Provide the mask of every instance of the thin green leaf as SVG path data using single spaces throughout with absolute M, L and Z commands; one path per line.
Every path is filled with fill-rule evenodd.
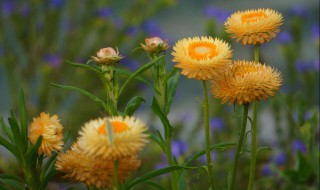
M 40 181 L 44 181 L 42 180 L 45 179 L 45 175 L 46 176 L 52 171 L 56 168 L 54 168 L 55 162 L 55 158 L 57 157 L 58 153 L 56 152 L 54 152 L 48 160 L 43 168 L 40 178 Z
M 152 110 L 160 119 L 165 129 L 165 136 L 167 136 L 171 137 L 171 132 L 173 127 L 170 124 L 168 119 L 161 110 L 157 101 L 155 97 L 153 97 L 152 105 L 151 106 Z
M 63 88 L 61 89 L 73 90 L 77 91 L 90 98 L 94 101 L 100 104 L 105 110 L 109 110 L 109 109 L 105 102 L 99 98 L 89 92 L 86 91 L 77 87 L 71 86 L 61 85 L 52 83 L 50 84 L 56 87 Z
M 15 180 L 7 179 L 1 179 L 0 177 L 0 182 L 7 185 L 12 187 L 13 189 L 18 190 L 25 190 L 24 185 L 20 183 Z
M 14 143 L 14 139 L 12 131 L 9 127 L 5 124 L 3 119 L 1 115 L 0 118 L 0 125 L 6 135 L 12 143 Z
M 19 99 L 20 118 L 20 122 L 21 132 L 22 140 L 23 144 L 27 145 L 28 143 L 28 135 L 27 122 L 27 118 L 25 104 L 25 100 L 23 91 L 21 89 Z M 27 150 L 22 151 L 24 152 Z M 25 147 L 26 149 L 26 146 Z
M 110 144 L 113 144 L 113 129 L 112 125 L 109 121 L 108 119 L 106 122 L 106 128 L 108 139 Z
M 133 73 L 122 85 L 119 91 L 118 97 L 119 96 L 120 96 L 127 84 L 132 80 L 145 71 L 151 67 L 165 56 L 161 56 L 152 61 L 146 64 Z
M 9 120 L 10 127 L 11 125 L 11 130 L 12 130 L 15 143 L 16 146 L 18 151 L 21 153 L 21 157 L 25 152 L 27 144 L 24 144 L 22 140 L 21 133 L 18 123 L 12 111 L 11 113 L 11 117 L 7 120 Z
M 19 182 L 23 182 L 24 180 L 21 178 L 15 175 L 9 174 L 0 174 L 0 179 L 8 179 L 15 180 Z
M 4 186 L 0 184 L 0 190 L 8 190 L 7 187 Z
M 145 102 L 145 98 L 144 100 L 143 98 L 138 96 L 134 96 L 127 104 L 125 109 L 124 114 L 130 116 L 139 108 L 142 102 Z
M 180 75 L 180 74 L 178 71 L 176 74 L 171 77 L 168 81 L 168 83 L 166 93 L 167 93 L 166 96 L 166 113 L 168 114 L 170 111 L 170 107 L 172 102 L 175 95 L 178 82 Z
M 39 188 L 39 190 L 45 190 L 51 178 L 57 174 L 58 173 L 60 173 L 56 170 L 55 169 L 53 166 L 53 170 L 52 170 L 48 173 L 47 173 L 41 182 L 41 184 Z
M 261 152 L 259 151 L 267 150 L 272 151 L 272 148 L 270 147 L 259 147 L 256 152 L 256 156 L 257 155 Z
M 128 76 L 132 75 L 132 72 L 129 71 L 124 69 L 119 68 L 115 68 L 116 73 L 119 74 L 123 75 Z M 140 76 L 136 77 L 136 79 L 140 81 L 145 83 L 147 85 L 152 88 L 154 88 L 152 84 L 147 81 L 147 80 Z
M 26 155 L 26 162 L 27 166 L 29 166 L 31 170 L 35 170 L 37 161 L 38 151 L 41 144 L 42 140 L 43 137 L 41 135 L 37 140 L 36 144 L 33 145 L 29 147 L 28 151 Z
M 179 69 L 175 67 L 174 66 L 168 74 L 165 80 L 164 80 L 162 85 L 164 85 L 178 70 L 179 72 Z
M 68 60 L 66 62 L 70 65 L 76 67 L 82 68 L 93 71 L 94 72 L 95 72 L 105 85 L 106 82 L 107 84 L 107 81 L 102 72 L 100 69 L 101 68 L 98 68 L 92 65 L 87 64 L 75 63 L 72 62 Z
M 0 136 L 0 145 L 4 146 L 7 150 L 9 150 L 16 158 L 18 155 L 18 153 L 16 147 L 9 142 L 7 140 Z
M 154 170 L 145 174 L 140 177 L 137 178 L 129 183 L 127 189 L 129 189 L 138 184 L 143 182 L 148 181 L 148 180 L 161 175 L 177 170 L 188 169 L 197 169 L 197 167 L 191 167 L 175 166 L 171 166 L 169 167 L 163 168 L 158 170 Z
M 144 183 L 153 187 L 160 190 L 167 190 L 167 189 L 163 187 L 159 184 L 155 182 L 151 181 L 145 181 Z
M 165 151 L 165 144 L 163 140 L 164 139 L 159 138 L 158 135 L 153 134 L 153 133 L 150 132 L 148 133 L 150 138 L 160 146 L 163 151 L 164 153 Z
M 226 142 L 224 143 L 220 143 L 210 146 L 210 151 L 222 149 L 224 150 L 226 147 L 233 146 L 237 145 L 237 143 L 233 142 Z M 204 150 L 202 150 L 192 156 L 186 159 L 183 164 L 185 166 L 189 165 L 191 162 L 204 155 L 207 152 Z

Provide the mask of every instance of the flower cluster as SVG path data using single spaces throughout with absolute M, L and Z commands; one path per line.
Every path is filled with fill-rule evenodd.
M 144 123 L 137 118 L 128 116 L 124 118 L 117 116 L 116 117 L 106 118 L 99 118 L 85 123 L 80 132 L 78 140 L 73 145 L 71 149 L 66 152 L 59 155 L 57 159 L 56 166 L 57 169 L 65 174 L 64 177 L 72 181 L 82 182 L 88 185 L 92 185 L 98 188 L 105 188 L 111 186 L 114 175 L 114 168 L 117 167 L 118 182 L 122 182 L 134 171 L 139 168 L 140 164 L 137 153 L 139 152 L 148 141 L 147 138 L 148 136 L 144 133 L 147 129 Z M 109 128 L 111 127 L 111 132 Z
M 174 66 L 182 69 L 181 73 L 187 77 L 199 80 L 212 80 L 212 93 L 214 97 L 222 99 L 222 104 L 228 101 L 231 105 L 234 101 L 238 104 L 244 104 L 265 99 L 274 95 L 281 85 L 282 82 L 281 75 L 278 71 L 266 65 L 249 61 L 231 61 L 232 51 L 229 44 L 219 39 L 205 36 L 183 39 L 177 42 L 173 48 L 173 62 L 178 63 Z M 237 42 L 240 41 L 244 44 L 261 44 L 274 38 L 279 31 L 279 27 L 283 21 L 281 14 L 271 9 L 260 9 L 256 10 L 250 10 L 242 12 L 237 12 L 231 15 L 225 23 L 226 31 L 232 34 L 231 38 L 237 38 Z

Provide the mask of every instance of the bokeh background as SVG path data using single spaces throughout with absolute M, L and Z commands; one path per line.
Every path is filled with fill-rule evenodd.
M 118 49 L 125 57 L 117 66 L 133 71 L 149 61 L 143 50 L 136 49 L 146 37 L 158 36 L 169 41 L 171 46 L 181 38 L 205 35 L 222 38 L 231 43 L 235 59 L 253 59 L 253 47 L 237 44 L 225 34 L 223 24 L 228 16 L 235 11 L 256 8 L 272 8 L 284 14 L 284 23 L 278 36 L 275 40 L 262 45 L 260 49 L 260 62 L 272 65 L 283 73 L 284 82 L 279 93 L 269 100 L 260 104 L 258 132 L 259 145 L 272 147 L 272 151 L 262 151 L 258 157 L 256 189 L 316 189 L 319 184 L 319 0 L 246 0 L 242 1 L 220 0 L 211 1 L 199 0 L 134 0 L 130 1 L 50 0 L 0 0 L 0 114 L 5 120 L 12 110 L 18 113 L 19 90 L 23 89 L 26 99 L 29 121 L 43 111 L 52 114 L 58 114 L 66 130 L 71 132 L 71 143 L 77 136 L 77 132 L 84 122 L 104 115 L 100 106 L 78 93 L 55 88 L 50 83 L 73 85 L 87 90 L 98 96 L 103 97 L 102 85 L 94 73 L 66 65 L 65 60 L 81 63 L 85 63 L 101 48 L 110 46 Z M 177 158 L 181 162 L 194 153 L 204 148 L 201 105 L 202 91 L 200 83 L 181 76 L 169 118 L 176 129 L 173 149 Z M 221 105 L 219 101 L 211 98 L 211 125 L 214 143 L 236 141 L 239 127 L 240 106 Z M 130 84 L 119 101 L 120 111 L 132 96 L 139 95 L 147 100 L 135 115 L 142 118 L 152 130 L 161 129 L 161 124 L 150 110 L 152 90 L 147 86 L 138 81 Z M 135 176 L 166 165 L 165 157 L 161 154 L 161 150 L 155 143 L 151 143 L 141 155 L 143 161 L 142 168 Z M 233 148 L 213 153 L 215 161 L 215 175 L 219 177 L 218 187 L 224 188 L 233 156 Z M 203 189 L 207 178 L 203 171 L 184 172 L 185 182 L 190 189 Z M 20 173 L 17 164 L 11 159 L 10 154 L 0 147 L 0 173 Z M 249 153 L 242 160 L 237 188 L 245 190 L 248 173 Z M 52 182 L 52 189 L 72 186 L 57 177 Z M 172 69 L 171 48 L 167 52 L 167 67 Z M 167 185 L 167 176 L 162 176 L 158 180 Z M 143 75 L 151 81 L 151 74 L 147 72 Z M 200 159 L 194 165 L 203 164 L 205 160 Z

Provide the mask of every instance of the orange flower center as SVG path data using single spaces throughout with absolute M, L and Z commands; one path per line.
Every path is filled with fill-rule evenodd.
M 219 54 L 218 53 L 216 50 L 216 45 L 211 43 L 205 42 L 197 42 L 190 44 L 188 48 L 188 53 L 191 58 L 199 60 L 207 58 L 212 58 Z
M 122 122 L 114 121 L 112 122 L 111 123 L 111 124 L 113 128 L 113 133 L 121 133 L 128 130 L 129 128 L 129 127 L 126 123 Z M 107 134 L 106 129 L 106 125 L 105 123 L 101 125 L 98 129 L 98 133 L 101 134 Z
M 248 23 L 255 22 L 262 19 L 267 18 L 267 15 L 263 12 L 254 12 L 252 13 L 248 13 L 241 16 L 242 23 Z
M 258 71 L 258 69 L 254 67 L 243 67 L 239 69 L 238 69 L 234 72 L 234 76 L 238 77 L 242 77 L 250 73 L 253 73 Z

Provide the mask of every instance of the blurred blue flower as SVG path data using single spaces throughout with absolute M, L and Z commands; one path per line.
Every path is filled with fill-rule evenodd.
M 315 70 L 315 71 L 319 71 L 319 68 L 320 64 L 319 66 L 320 62 L 319 63 L 320 60 L 318 59 L 317 59 L 313 61 L 313 66 Z
M 44 62 L 45 62 L 54 68 L 56 68 L 60 66 L 62 62 L 62 59 L 60 55 L 56 54 L 51 54 L 47 53 L 49 54 L 45 54 L 43 58 Z
M 142 66 L 141 65 L 138 61 L 137 61 L 133 59 L 127 58 L 129 57 L 124 57 L 121 61 L 121 65 L 125 66 L 126 67 L 130 69 L 128 70 L 135 71 Z
M 184 154 L 185 154 L 185 153 L 188 149 L 189 148 L 187 143 L 185 141 L 179 140 L 174 140 L 172 143 L 171 150 L 172 148 L 172 153 L 174 157 L 178 158 Z
M 63 6 L 65 2 L 65 0 L 49 0 L 49 6 L 53 8 L 59 8 Z
M 210 125 L 211 129 L 220 131 L 225 127 L 224 120 L 223 122 L 222 118 L 218 117 L 212 117 L 210 120 Z
M 294 152 L 296 153 L 297 152 L 305 153 L 307 151 L 307 147 L 306 147 L 305 143 L 299 140 L 294 140 L 292 143 L 292 147 Z
M 296 4 L 293 6 L 292 6 L 290 11 L 293 15 L 301 17 L 305 17 L 308 16 L 308 10 L 305 6 Z
M 106 19 L 106 18 L 110 17 L 111 13 L 112 13 L 112 9 L 108 7 L 101 7 L 103 8 L 99 8 L 96 12 L 96 14 L 98 17 Z
M 112 22 L 116 29 L 121 29 L 123 26 L 123 20 L 121 18 L 117 17 L 115 18 L 114 19 L 113 17 Z
M 297 60 L 295 64 L 295 68 L 298 69 L 296 70 L 302 73 L 318 70 L 319 70 L 318 67 L 318 62 L 315 63 L 315 61 L 311 61 Z
M 3 3 L 2 1 L 1 7 L 1 11 L 4 16 L 10 16 L 14 10 L 15 8 L 15 4 L 11 1 L 4 1 Z
M 278 153 L 274 158 L 274 161 L 276 165 L 280 166 L 285 164 L 286 160 L 286 156 L 284 152 L 282 152 Z
M 264 164 L 261 168 L 261 172 L 263 176 L 270 176 L 274 173 L 273 172 L 269 164 Z
M 312 38 L 318 40 L 319 38 L 319 24 L 316 24 L 312 26 L 311 32 Z
M 287 30 L 283 30 L 285 31 L 280 32 L 277 38 L 277 41 L 282 44 L 288 44 L 292 42 L 292 36 Z
M 224 23 L 226 21 L 230 14 L 231 13 L 225 10 L 212 5 L 209 6 L 205 8 L 207 9 L 204 10 L 204 14 L 207 18 L 211 18 L 216 20 L 220 23 Z
M 146 32 L 147 33 L 149 37 L 156 37 L 154 36 L 160 37 L 164 37 L 162 36 L 162 32 L 161 30 L 156 22 L 157 21 L 152 20 L 148 20 L 144 22 L 141 25 L 142 30 Z
M 135 26 L 128 26 L 130 27 L 126 28 L 125 33 L 129 36 L 135 36 L 138 32 L 138 28 Z
M 28 4 L 24 4 L 20 6 L 19 10 L 20 14 L 24 17 L 27 17 L 28 16 L 30 12 L 30 8 Z

